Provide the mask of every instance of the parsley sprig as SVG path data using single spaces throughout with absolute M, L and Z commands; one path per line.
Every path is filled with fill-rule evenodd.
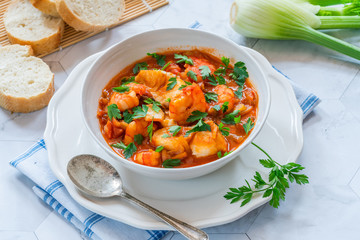
M 244 63 L 240 61 L 235 63 L 233 71 L 230 75 L 241 88 L 244 85 L 246 78 L 250 77 L 247 71 L 247 67 L 246 69 L 245 63 Z
M 142 62 L 138 63 L 134 66 L 133 71 L 134 74 L 136 74 L 141 70 L 147 70 L 148 64 L 145 62 Z
M 174 54 L 174 58 L 176 59 L 180 59 L 175 63 L 182 63 L 184 62 L 186 64 L 192 65 L 194 64 L 192 59 L 184 55 L 176 54 Z
M 191 133 L 195 132 L 206 131 L 211 131 L 211 129 L 210 125 L 204 122 L 203 119 L 200 119 L 196 125 L 190 130 L 186 132 L 185 137 L 188 137 Z
M 247 184 L 238 188 L 229 188 L 230 191 L 224 196 L 227 200 L 231 200 L 231 204 L 242 200 L 241 206 L 243 206 L 250 202 L 254 195 L 258 193 L 263 193 L 262 198 L 271 197 L 269 204 L 277 209 L 280 204 L 280 200 L 285 200 L 286 188 L 289 188 L 289 180 L 292 184 L 295 180 L 295 182 L 300 185 L 309 183 L 308 177 L 303 174 L 297 174 L 305 168 L 300 165 L 292 162 L 284 165 L 280 164 L 274 160 L 260 147 L 254 143 L 251 143 L 266 155 L 269 159 L 263 159 L 259 160 L 260 164 L 266 168 L 271 169 L 268 178 L 266 182 L 257 170 L 252 180 L 256 184 L 252 188 L 247 180 L 245 180 Z
M 111 146 L 117 148 L 125 150 L 123 152 L 125 158 L 127 159 L 129 158 L 136 152 L 137 148 L 133 142 L 131 142 L 127 147 L 123 142 L 119 142 L 119 143 L 112 144 Z
M 108 106 L 107 105 L 108 115 L 109 119 L 112 120 L 114 118 L 118 119 L 119 121 L 121 118 L 120 110 L 119 110 L 117 105 L 116 104 L 112 104 Z
M 159 64 L 162 68 L 164 66 L 166 62 L 165 61 L 166 56 L 164 55 L 159 55 L 156 53 L 147 53 L 147 55 L 153 57 L 155 59 L 156 59 L 158 66 Z
M 168 82 L 167 86 L 166 91 L 172 90 L 175 86 L 177 83 L 177 79 L 174 77 L 173 77 L 169 79 Z
M 217 94 L 213 92 L 207 92 L 204 94 L 206 102 L 209 103 L 212 101 L 213 101 L 217 102 L 218 100 L 218 94 Z

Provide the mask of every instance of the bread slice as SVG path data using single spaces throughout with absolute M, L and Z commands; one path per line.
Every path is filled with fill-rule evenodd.
M 14 0 L 9 6 L 4 15 L 4 25 L 10 42 L 14 44 L 31 45 L 35 55 L 39 55 L 51 52 L 52 50 L 57 48 L 60 44 L 60 43 L 64 28 L 64 23 L 61 18 L 52 17 L 43 13 L 37 9 L 27 0 Z
M 47 106 L 54 92 L 54 75 L 46 63 L 45 63 L 39 58 L 31 56 L 32 52 L 30 46 L 11 45 L 0 48 L 0 106 L 12 112 L 23 112 L 23 113 L 35 111 Z
M 95 31 L 100 31 L 117 23 L 118 23 L 124 11 L 125 5 L 125 0 L 57 0 L 56 3 L 57 10 L 59 14 L 66 23 L 74 28 L 79 31 L 86 31 L 90 32 Z
M 36 8 L 42 12 L 49 15 L 56 17 L 60 17 L 56 9 L 56 5 L 55 0 L 30 0 L 30 3 Z

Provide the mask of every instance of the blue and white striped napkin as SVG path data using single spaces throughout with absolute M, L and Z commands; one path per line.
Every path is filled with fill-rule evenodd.
M 9 163 L 29 178 L 36 184 L 33 189 L 36 195 L 57 212 L 67 221 L 71 223 L 84 234 L 90 238 L 96 240 L 100 239 L 107 240 L 127 239 L 146 240 L 157 240 L 162 238 L 168 231 L 159 231 L 141 230 L 117 221 L 102 216 L 86 209 L 73 200 L 62 183 L 56 179 L 51 170 L 48 163 L 48 156 L 45 144 L 43 138 L 28 150 Z M 319 104 L 320 100 L 315 95 L 292 83 L 296 97 L 304 113 L 304 118 Z M 196 22 L 189 27 L 194 28 L 198 28 L 202 25 L 198 22 Z

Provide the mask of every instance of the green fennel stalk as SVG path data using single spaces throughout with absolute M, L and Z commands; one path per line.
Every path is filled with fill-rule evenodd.
M 231 12 L 231 24 L 234 30 L 247 37 L 270 39 L 300 39 L 324 46 L 354 58 L 360 60 L 360 48 L 351 44 L 316 30 L 317 29 L 352 28 L 360 28 L 360 16 L 317 16 L 316 14 L 321 10 L 320 6 L 311 4 L 315 0 L 235 0 Z M 321 5 L 333 3 L 337 4 L 342 1 L 326 0 Z

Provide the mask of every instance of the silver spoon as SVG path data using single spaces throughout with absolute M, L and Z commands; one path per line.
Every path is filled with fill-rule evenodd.
M 186 237 L 193 240 L 207 240 L 208 236 L 205 232 L 166 214 L 150 206 L 127 193 L 123 190 L 122 181 L 118 173 L 114 167 L 104 160 L 93 155 L 79 155 L 72 158 L 67 165 L 67 171 L 70 178 L 77 188 L 85 194 L 101 198 L 106 198 L 116 196 L 120 196 L 151 212 L 173 227 Z

